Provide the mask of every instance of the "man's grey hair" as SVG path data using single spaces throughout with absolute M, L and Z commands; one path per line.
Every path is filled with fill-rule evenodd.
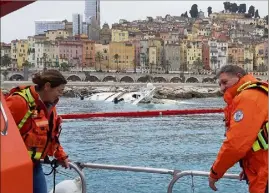
M 237 76 L 239 74 L 241 74 L 243 76 L 247 75 L 247 72 L 242 68 L 236 65 L 224 65 L 226 66 L 222 66 L 218 72 L 217 71 L 216 78 L 220 78 L 218 77 L 223 73 L 228 73 L 226 74 Z

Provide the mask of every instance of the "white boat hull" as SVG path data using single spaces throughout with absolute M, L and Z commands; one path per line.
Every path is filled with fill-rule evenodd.
M 124 91 L 120 92 L 107 92 L 97 93 L 92 95 L 88 97 L 85 97 L 84 100 L 101 101 L 112 102 L 116 103 L 120 102 L 124 102 L 128 103 L 137 104 L 143 101 L 144 102 L 150 102 L 152 99 L 154 95 L 155 91 L 155 87 L 153 87 L 153 85 L 148 86 L 147 84 L 147 88 L 141 89 L 140 91 L 136 92 L 128 92 Z

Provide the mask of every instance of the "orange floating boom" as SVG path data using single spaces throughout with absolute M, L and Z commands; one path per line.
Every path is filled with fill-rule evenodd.
M 101 112 L 91 113 L 71 114 L 67 114 L 59 115 L 64 119 L 84 119 L 100 117 L 152 117 L 156 116 L 175 115 L 179 115 L 198 114 L 203 114 L 218 113 L 222 113 L 223 111 L 223 109 L 219 108 L 217 109 L 196 109 L 176 110 L 163 110 L 143 111 L 123 112 Z

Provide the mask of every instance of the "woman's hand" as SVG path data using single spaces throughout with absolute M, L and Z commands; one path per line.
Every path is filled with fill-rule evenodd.
M 65 160 L 61 161 L 59 161 L 59 164 L 66 169 L 69 168 L 70 168 L 69 161 L 70 161 L 67 157 Z

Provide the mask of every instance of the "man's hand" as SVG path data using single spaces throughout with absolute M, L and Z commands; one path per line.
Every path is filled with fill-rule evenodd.
M 209 183 L 209 186 L 212 190 L 217 191 L 218 190 L 215 185 L 215 184 L 218 180 L 210 177 L 210 175 L 208 179 Z

